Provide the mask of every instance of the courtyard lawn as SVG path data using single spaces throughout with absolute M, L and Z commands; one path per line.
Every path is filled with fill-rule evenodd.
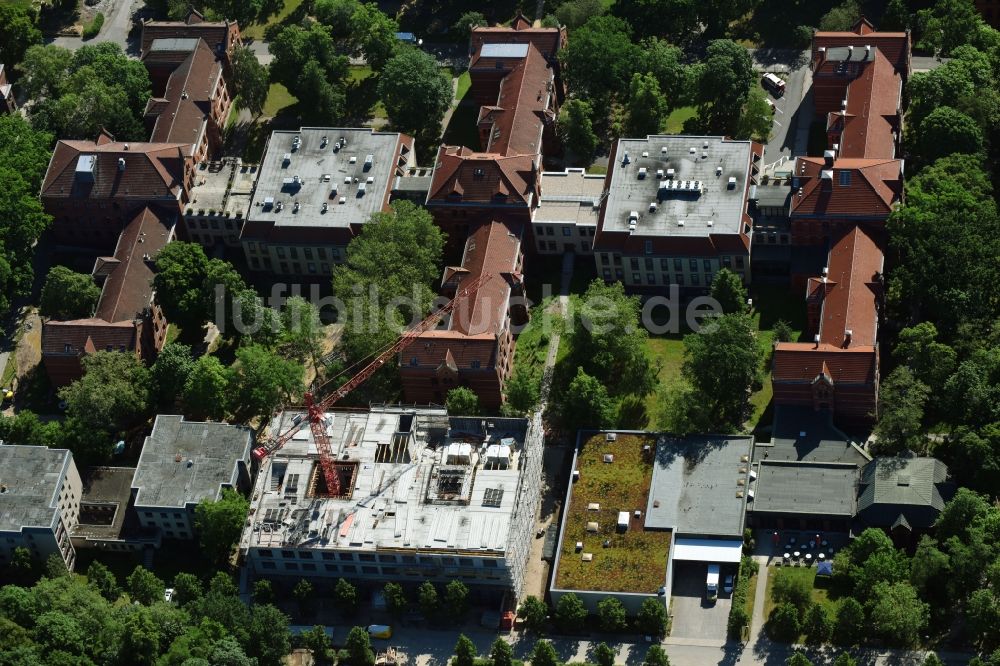
M 242 30 L 242 34 L 244 38 L 250 38 L 258 40 L 262 40 L 267 29 L 272 25 L 279 23 L 283 21 L 299 8 L 303 0 L 284 0 L 282 8 L 279 12 L 272 16 L 264 24 L 255 23 Z
M 279 83 L 272 83 L 269 89 L 268 96 L 264 106 L 263 115 L 270 117 L 276 116 L 283 110 L 297 103 L 298 99 L 289 93 L 285 86 Z
M 457 80 L 455 95 L 455 103 L 458 103 L 462 101 L 468 92 L 471 86 L 471 80 L 469 72 L 466 70 L 461 73 Z
M 666 133 L 671 134 L 679 134 L 683 133 L 683 126 L 685 121 L 697 115 L 697 110 L 692 106 L 678 108 L 671 112 L 666 121 Z
M 649 418 L 649 430 L 660 430 L 665 429 L 666 425 L 661 418 L 662 407 L 661 402 L 663 394 L 676 389 L 683 381 L 680 373 L 683 360 L 684 348 L 683 341 L 680 336 L 668 337 L 649 337 L 646 343 L 646 348 L 654 363 L 659 362 L 660 366 L 658 375 L 659 389 L 645 397 L 646 412 Z
M 817 580 L 815 567 L 805 567 L 784 566 L 780 567 L 772 567 L 769 572 L 766 588 L 764 608 L 764 617 L 766 622 L 772 611 L 777 604 L 773 598 L 773 589 L 776 579 L 784 577 L 807 579 L 812 588 L 811 599 L 814 604 L 818 604 L 825 608 L 829 617 L 833 620 L 839 604 L 836 598 L 830 596 L 830 592 L 827 586 L 827 580 L 823 578 Z

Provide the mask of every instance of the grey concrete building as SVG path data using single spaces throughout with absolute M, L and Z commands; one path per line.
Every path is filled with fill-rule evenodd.
M 414 586 L 425 581 L 462 580 L 480 595 L 499 597 L 508 592 L 520 594 L 532 538 L 532 529 L 540 495 L 543 440 L 540 419 L 450 417 L 444 409 L 383 406 L 364 412 L 327 412 L 322 425 L 330 440 L 337 488 L 328 489 L 310 426 L 305 423 L 283 446 L 263 460 L 252 496 L 251 517 L 239 543 L 244 560 L 252 575 L 277 578 L 352 579 L 363 587 L 381 588 L 387 580 Z M 285 433 L 304 417 L 301 412 L 284 412 L 274 421 L 273 434 Z
M 71 451 L 34 446 L 0 445 L 0 567 L 8 565 L 15 549 L 26 548 L 36 560 L 43 561 L 53 554 L 59 555 L 71 571 L 74 567 L 76 555 L 69 535 L 79 522 L 82 485 Z
M 182 416 L 158 415 L 151 434 L 145 440 L 132 483 L 135 509 L 141 528 L 156 530 L 166 539 L 190 539 L 193 535 L 194 508 L 202 499 L 217 500 L 225 488 L 240 488 L 249 484 L 249 468 L 252 445 L 252 433 L 250 428 L 222 423 L 185 421 Z
M 538 206 L 532 213 L 532 231 L 535 242 L 535 251 L 540 254 L 562 254 L 569 251 L 587 255 L 591 254 L 596 233 L 605 178 L 602 174 L 587 174 L 583 168 L 568 168 L 561 172 L 542 172 L 541 177 L 541 193 Z

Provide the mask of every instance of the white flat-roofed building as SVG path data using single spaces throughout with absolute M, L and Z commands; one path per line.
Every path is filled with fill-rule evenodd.
M 75 552 L 69 536 L 79 522 L 82 482 L 70 451 L 36 446 L 0 445 L 0 568 L 7 568 L 16 548 L 27 548 L 35 561 L 44 562 L 51 554 L 58 554 L 72 571 L 75 563 Z
M 568 168 L 562 172 L 543 172 L 541 176 L 541 194 L 538 207 L 533 212 L 532 227 L 536 251 L 541 254 L 560 254 L 571 251 L 582 254 L 592 254 L 605 181 L 604 174 L 588 174 L 582 168 Z
M 619 139 L 613 147 L 605 183 L 607 194 L 601 204 L 600 220 L 594 246 L 597 271 L 607 281 L 619 280 L 631 289 L 649 292 L 665 291 L 672 284 L 687 292 L 706 291 L 720 268 L 728 268 L 750 283 L 750 254 L 753 226 L 750 202 L 758 180 L 762 145 L 748 140 L 732 140 L 717 136 L 651 135 L 644 138 Z
M 449 417 L 445 409 L 381 406 L 366 412 L 329 412 L 322 423 L 330 440 L 338 488 L 329 493 L 309 424 L 262 462 L 253 493 L 250 516 L 239 547 L 253 575 L 271 577 L 346 578 L 380 587 L 387 581 L 418 584 L 426 580 L 444 582 L 459 579 L 471 587 L 521 593 L 541 486 L 542 433 L 540 423 L 516 418 Z M 303 413 L 283 412 L 274 422 L 273 433 L 285 432 Z
M 367 128 L 330 128 L 304 127 L 299 130 L 279 130 L 272 133 L 264 153 L 240 239 L 250 269 L 285 275 L 330 275 L 333 265 L 345 260 L 345 247 L 373 214 L 388 210 L 389 201 L 398 177 L 405 176 L 414 165 L 414 143 L 412 137 L 396 132 L 382 132 Z

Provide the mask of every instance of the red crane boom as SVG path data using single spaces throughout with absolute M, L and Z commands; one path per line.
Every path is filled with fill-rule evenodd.
M 369 378 L 394 356 L 414 342 L 419 335 L 434 328 L 444 316 L 454 311 L 458 304 L 470 297 L 492 276 L 488 274 L 478 276 L 461 285 L 451 300 L 417 324 L 404 332 L 395 343 L 381 352 L 355 375 L 324 398 L 316 402 L 314 392 L 307 392 L 304 397 L 307 409 L 307 416 L 317 450 L 328 494 L 341 495 L 341 483 L 332 458 L 332 447 L 323 422 L 323 415 L 328 409 Z M 303 424 L 301 419 L 296 419 L 292 426 L 266 444 L 254 450 L 254 457 L 259 460 L 279 449 L 299 431 Z

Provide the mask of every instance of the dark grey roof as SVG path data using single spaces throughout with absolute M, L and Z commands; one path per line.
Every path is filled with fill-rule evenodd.
M 66 449 L 51 449 L 42 446 L 0 445 L 0 531 L 19 531 L 24 527 L 43 527 L 52 526 L 58 512 L 58 492 L 63 480 L 73 467 L 72 454 Z
M 783 461 L 804 461 L 820 463 L 851 463 L 859 466 L 867 464 L 872 458 L 851 442 L 845 434 L 833 426 L 827 412 L 818 412 L 807 407 L 780 405 L 775 407 L 775 415 L 771 444 L 756 444 L 754 455 L 754 460 Z
M 752 443 L 752 437 L 707 435 L 681 438 L 664 436 L 658 440 L 655 462 L 646 512 L 645 527 L 653 529 L 673 529 L 676 535 L 727 536 L 741 537 L 744 523 L 745 494 Z
M 858 467 L 852 463 L 826 463 L 775 461 L 768 460 L 760 463 L 756 470 L 756 478 L 751 487 L 754 493 L 754 500 L 748 503 L 748 510 L 757 513 L 788 513 L 834 516 L 853 517 L 855 512 L 855 502 L 858 480 Z
M 949 483 L 946 464 L 936 459 L 928 457 L 883 457 L 875 460 L 864 467 L 861 473 L 858 500 L 858 514 L 868 525 L 894 527 L 905 521 L 906 527 L 925 528 L 932 524 L 953 492 L 953 484 Z
M 185 422 L 182 416 L 158 415 L 151 434 L 146 439 L 137 466 L 132 486 L 138 490 L 135 502 L 136 507 L 183 507 L 189 503 L 196 503 L 203 499 L 216 499 L 223 485 L 234 485 L 239 475 L 239 462 L 248 462 L 252 444 L 251 431 L 248 427 L 209 422 Z

